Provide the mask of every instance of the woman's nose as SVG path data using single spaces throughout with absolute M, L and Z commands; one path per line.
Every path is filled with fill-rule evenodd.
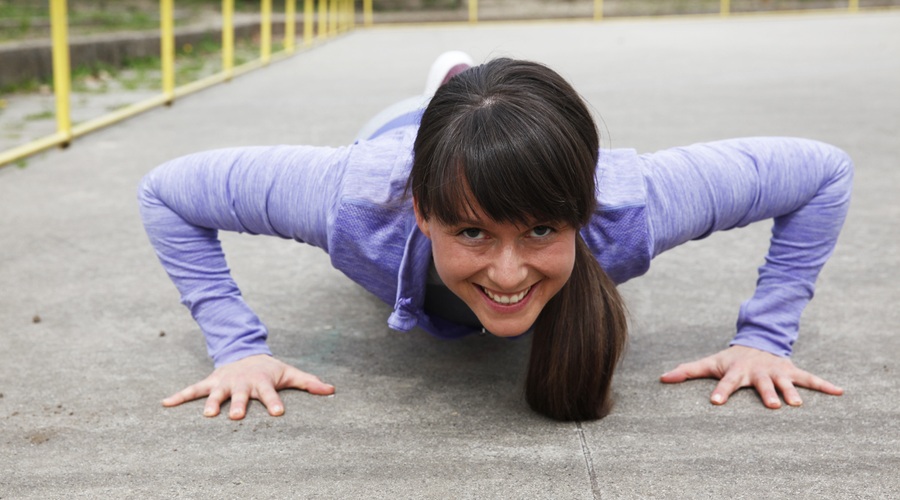
M 504 245 L 497 253 L 489 269 L 488 276 L 501 291 L 510 292 L 518 291 L 526 281 L 528 273 L 527 267 L 523 258 L 519 251 L 515 247 L 515 245 Z

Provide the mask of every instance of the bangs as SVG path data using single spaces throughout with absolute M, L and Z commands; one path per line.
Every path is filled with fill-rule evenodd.
M 433 177 L 426 187 L 427 199 L 418 200 L 423 211 L 445 224 L 456 225 L 465 220 L 474 220 L 478 209 L 495 222 L 528 225 L 543 222 L 564 222 L 574 227 L 582 227 L 593 208 L 594 192 L 594 156 L 585 157 L 584 147 L 576 143 L 577 134 L 558 123 L 547 126 L 547 115 L 540 110 L 515 110 L 494 102 L 476 110 L 457 123 L 453 134 L 437 148 L 431 162 Z M 585 162 L 589 164 L 589 178 L 583 174 Z
M 545 223 L 565 223 L 578 229 L 587 223 L 596 205 L 595 176 L 599 142 L 593 118 L 576 91 L 558 74 L 540 64 L 501 58 L 459 73 L 438 89 L 424 112 L 414 146 L 413 165 L 406 189 L 412 192 L 419 215 L 451 225 L 478 218 L 479 211 L 494 222 L 527 225 Z

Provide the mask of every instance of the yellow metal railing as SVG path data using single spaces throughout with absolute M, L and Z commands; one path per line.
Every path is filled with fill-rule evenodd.
M 222 67 L 225 79 L 230 80 L 232 76 L 234 61 L 234 26 L 233 22 L 234 16 L 234 0 L 222 0 L 222 15 L 223 19 L 222 36 Z
M 318 0 L 318 17 L 317 34 L 319 39 L 324 39 L 328 37 L 327 24 L 328 12 L 328 8 L 327 6 L 328 0 Z
M 175 58 L 174 15 L 174 0 L 160 0 L 161 27 L 161 58 L 162 88 L 167 104 L 171 104 L 174 100 L 175 82 Z
M 63 21 L 53 23 L 51 27 L 54 83 L 56 107 L 57 137 L 60 145 L 67 146 L 72 138 L 71 122 L 69 118 L 70 114 L 70 61 L 68 41 L 67 5 L 65 1 L 51 1 L 51 18 Z
M 67 147 L 73 139 L 161 105 L 170 104 L 178 98 L 267 64 L 273 60 L 283 58 L 295 52 L 296 0 L 285 0 L 285 23 L 283 49 L 277 53 L 272 53 L 272 0 L 261 0 L 260 58 L 235 68 L 234 25 L 234 0 L 222 0 L 222 70 L 217 74 L 177 87 L 175 81 L 174 0 L 160 0 L 160 49 L 162 94 L 83 123 L 72 125 L 70 104 L 71 88 L 71 73 L 69 52 L 67 0 L 50 0 L 53 72 L 53 85 L 56 102 L 56 133 L 0 153 L 0 167 L 55 146 Z M 355 2 L 351 0 L 330 0 L 332 9 L 324 9 L 326 0 L 319 0 L 318 31 L 319 38 L 327 37 L 322 26 L 331 26 L 330 37 L 338 32 L 338 15 L 341 19 L 340 32 L 352 29 L 355 24 Z M 303 7 L 304 32 L 303 45 L 308 48 L 313 45 L 313 26 L 315 17 L 314 0 L 304 0 Z M 367 1 L 367 17 L 371 21 L 371 1 Z
M 0 167 L 54 146 L 66 146 L 75 138 L 163 104 L 170 104 L 178 98 L 217 83 L 227 81 L 235 76 L 268 64 L 274 59 L 285 57 L 295 52 L 296 0 L 285 0 L 285 22 L 283 50 L 276 54 L 272 54 L 272 0 L 261 0 L 260 52 L 259 59 L 235 67 L 234 14 L 234 0 L 222 0 L 222 71 L 216 74 L 176 88 L 175 79 L 174 0 L 160 0 L 160 15 L 162 94 L 84 123 L 73 126 L 70 115 L 71 76 L 67 30 L 67 0 L 50 0 L 52 42 L 53 80 L 56 105 L 56 133 L 0 153 Z M 303 47 L 310 47 L 317 41 L 323 41 L 337 34 L 353 29 L 356 25 L 356 0 L 303 0 Z M 363 25 L 373 26 L 373 0 L 361 0 Z M 468 0 L 468 23 L 478 23 L 478 0 Z M 604 20 L 604 0 L 593 0 L 593 20 Z M 730 0 L 720 0 L 718 15 L 727 16 L 732 13 Z M 859 0 L 847 0 L 847 12 L 859 12 Z

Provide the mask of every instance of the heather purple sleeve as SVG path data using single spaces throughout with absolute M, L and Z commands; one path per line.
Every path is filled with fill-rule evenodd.
M 687 241 L 706 237 L 712 232 L 744 226 L 756 221 L 774 219 L 769 251 L 761 267 L 754 296 L 742 304 L 737 323 L 737 334 L 730 344 L 753 347 L 781 356 L 789 356 L 797 338 L 801 313 L 813 295 L 816 278 L 833 250 L 848 209 L 853 172 L 851 159 L 841 149 L 815 141 L 785 138 L 753 138 L 722 141 L 667 150 L 642 156 L 646 165 L 645 179 L 648 197 L 648 212 L 655 255 Z
M 328 230 L 332 221 L 347 155 L 347 149 L 278 146 L 226 149 L 196 154 L 176 159 L 158 167 L 145 176 L 139 188 L 140 212 L 147 234 L 162 264 L 181 294 L 181 300 L 189 309 L 206 337 L 208 351 L 218 366 L 255 354 L 271 354 L 266 344 L 267 329 L 245 302 L 230 274 L 218 237 L 218 230 L 273 235 L 306 242 L 327 250 Z

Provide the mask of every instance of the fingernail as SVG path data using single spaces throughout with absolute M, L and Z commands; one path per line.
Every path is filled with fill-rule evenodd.
M 723 401 L 723 396 L 720 394 L 714 394 L 711 399 L 713 403 L 717 404 L 721 404 Z
M 275 414 L 280 414 L 285 410 L 280 406 L 275 406 L 272 408 L 272 412 Z
M 211 409 L 205 409 L 203 415 L 204 413 L 204 416 L 210 417 L 214 415 L 214 411 Z

